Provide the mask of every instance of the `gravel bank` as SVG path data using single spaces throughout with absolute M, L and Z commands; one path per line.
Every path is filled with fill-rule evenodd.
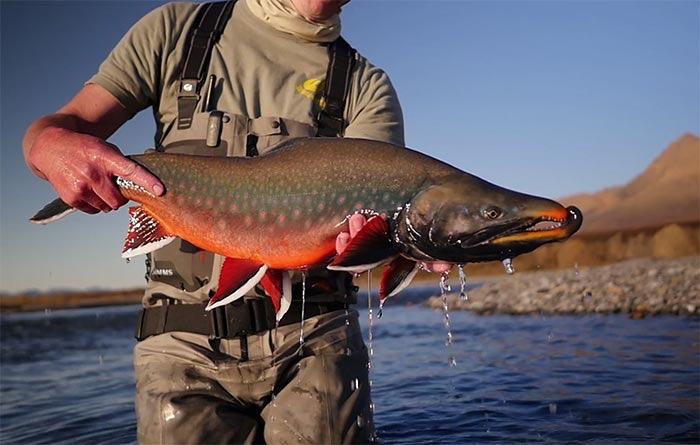
M 563 270 L 530 272 L 479 279 L 483 286 L 470 290 L 466 302 L 453 292 L 447 296 L 450 310 L 468 310 L 480 314 L 530 314 L 534 313 L 553 314 L 626 313 L 634 318 L 663 314 L 700 315 L 700 256 L 692 256 L 674 260 L 638 259 L 598 267 L 574 268 Z M 441 297 L 431 297 L 426 304 L 432 308 L 442 308 Z M 453 276 L 452 290 L 460 288 Z

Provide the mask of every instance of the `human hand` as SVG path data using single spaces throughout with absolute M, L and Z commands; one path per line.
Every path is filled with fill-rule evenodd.
M 162 194 L 164 189 L 159 180 L 142 167 L 121 154 L 115 146 L 93 136 L 57 127 L 46 127 L 35 139 L 27 158 L 29 164 L 44 176 L 51 184 L 61 199 L 70 206 L 90 214 L 115 210 L 128 201 L 120 192 L 114 181 L 115 175 L 130 180 L 157 195 Z
M 336 250 L 338 254 L 342 253 L 347 247 L 351 239 L 360 231 L 367 221 L 364 215 L 357 213 L 352 215 L 348 221 L 349 232 L 341 232 L 336 239 Z M 429 272 L 441 274 L 447 272 L 451 269 L 451 264 L 446 262 L 419 262 L 420 266 L 425 270 Z

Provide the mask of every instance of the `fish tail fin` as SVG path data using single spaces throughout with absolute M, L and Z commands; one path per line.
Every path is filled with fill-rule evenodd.
M 47 224 L 60 219 L 67 215 L 76 211 L 76 209 L 67 204 L 61 199 L 57 198 L 45 206 L 34 215 L 29 221 L 36 224 Z

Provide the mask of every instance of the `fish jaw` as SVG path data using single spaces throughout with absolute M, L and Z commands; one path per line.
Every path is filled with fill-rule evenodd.
M 581 226 L 583 219 L 581 211 L 573 206 L 566 208 L 566 213 L 558 212 L 545 213 L 534 219 L 528 221 L 520 227 L 514 229 L 492 239 L 490 242 L 496 245 L 509 245 L 513 244 L 533 242 L 541 244 L 551 242 L 560 241 L 566 239 L 578 231 Z M 546 223 L 551 221 L 553 224 L 544 228 L 536 228 L 541 223 Z

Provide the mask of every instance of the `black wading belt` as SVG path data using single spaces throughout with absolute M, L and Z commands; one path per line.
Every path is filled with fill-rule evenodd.
M 293 301 L 288 311 L 277 324 L 275 320 L 275 310 L 270 299 L 260 299 L 238 300 L 224 306 L 218 307 L 210 311 L 205 310 L 206 304 L 168 304 L 141 309 L 137 323 L 135 337 L 139 341 L 153 335 L 158 335 L 166 332 L 181 331 L 205 335 L 211 338 L 240 338 L 273 329 L 277 326 L 282 326 L 300 322 L 303 311 L 305 318 L 316 316 L 343 309 L 347 309 L 347 305 L 338 302 L 320 303 L 306 303 L 303 308 L 301 301 Z

